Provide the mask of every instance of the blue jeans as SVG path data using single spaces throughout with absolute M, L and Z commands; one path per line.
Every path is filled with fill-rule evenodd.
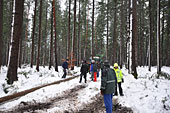
M 113 94 L 104 94 L 104 102 L 106 110 L 106 113 L 112 113 L 112 100 Z

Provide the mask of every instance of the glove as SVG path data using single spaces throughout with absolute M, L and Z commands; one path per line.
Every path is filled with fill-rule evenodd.
M 101 95 L 103 95 L 103 90 L 100 91 Z
M 122 77 L 122 83 L 124 83 L 124 79 Z

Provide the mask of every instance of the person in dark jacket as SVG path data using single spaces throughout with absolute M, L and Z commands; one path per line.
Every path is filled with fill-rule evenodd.
M 81 72 L 80 76 L 80 80 L 79 83 L 81 83 L 82 79 L 83 75 L 84 76 L 85 82 L 85 84 L 87 80 L 86 77 L 87 79 L 87 74 L 89 70 L 89 67 L 86 61 L 87 60 L 84 60 L 81 67 L 80 72 Z
M 66 71 L 68 68 L 68 62 L 69 60 L 67 58 L 66 60 L 62 65 L 64 73 L 62 77 L 62 78 L 66 78 L 67 72 Z
M 109 62 L 107 61 L 105 61 L 104 64 L 104 66 L 102 70 L 101 81 L 101 89 L 100 87 L 101 93 L 104 97 L 104 102 L 106 110 L 106 113 L 112 113 L 112 103 L 113 93 L 115 93 L 115 87 L 117 83 L 116 74 L 114 70 L 110 68 Z

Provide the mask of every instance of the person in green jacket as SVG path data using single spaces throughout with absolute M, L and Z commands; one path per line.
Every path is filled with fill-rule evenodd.
M 117 83 L 115 82 L 117 82 L 116 75 L 115 71 L 111 68 L 110 67 L 109 63 L 110 62 L 106 61 L 104 62 L 104 66 L 101 73 L 101 88 L 100 86 L 101 94 L 102 94 L 104 98 L 104 102 L 106 110 L 106 113 L 112 113 L 112 101 L 113 95 L 115 92 L 115 87 Z
M 122 86 L 121 88 L 121 83 L 124 82 L 123 77 L 122 71 L 120 70 L 118 65 L 116 62 L 114 65 L 114 70 L 116 74 L 117 82 L 119 88 L 119 92 L 120 96 L 124 96 Z M 119 95 L 118 94 L 117 90 L 117 86 L 116 84 L 115 91 L 115 96 Z

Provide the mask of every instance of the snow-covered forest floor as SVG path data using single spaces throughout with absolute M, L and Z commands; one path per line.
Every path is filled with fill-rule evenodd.
M 4 103 L 0 103 L 0 112 L 9 111 L 20 108 L 29 104 L 41 103 L 41 108 L 34 110 L 39 113 L 61 113 L 67 111 L 69 112 L 82 110 L 88 104 L 92 103 L 98 99 L 100 95 L 100 83 L 101 81 L 100 76 L 97 80 L 97 82 L 92 82 L 90 79 L 90 74 L 88 74 L 87 79 L 87 83 L 84 83 L 84 78 L 82 82 L 83 83 L 79 83 L 79 77 L 69 81 L 63 82 L 57 85 L 53 85 L 46 87 L 40 89 L 19 98 Z M 161 77 L 158 79 L 155 77 L 157 68 L 152 66 L 151 72 L 148 71 L 148 67 L 138 67 L 137 69 L 139 76 L 137 80 L 130 74 L 128 74 L 128 70 L 124 68 L 122 70 L 124 74 L 124 82 L 122 85 L 124 93 L 124 97 L 116 96 L 112 99 L 115 104 L 115 100 L 122 106 L 132 109 L 134 113 L 170 113 L 170 80 Z M 18 70 L 18 82 L 16 82 L 11 86 L 6 84 L 6 78 L 7 68 L 3 66 L 0 75 L 0 98 L 8 95 L 38 86 L 45 84 L 52 83 L 52 82 L 62 80 L 61 76 L 63 75 L 62 67 L 59 67 L 59 72 L 55 72 L 54 68 L 48 71 L 48 67 L 41 67 L 39 72 L 36 71 L 35 67 L 31 68 L 28 66 L 24 66 Z M 80 75 L 80 67 L 75 67 L 75 70 L 70 72 L 67 78 L 77 75 Z M 170 74 L 170 67 L 162 67 L 162 71 Z M 101 105 L 103 107 L 98 111 L 103 112 L 105 111 L 103 102 Z M 43 107 L 46 106 L 46 108 Z

